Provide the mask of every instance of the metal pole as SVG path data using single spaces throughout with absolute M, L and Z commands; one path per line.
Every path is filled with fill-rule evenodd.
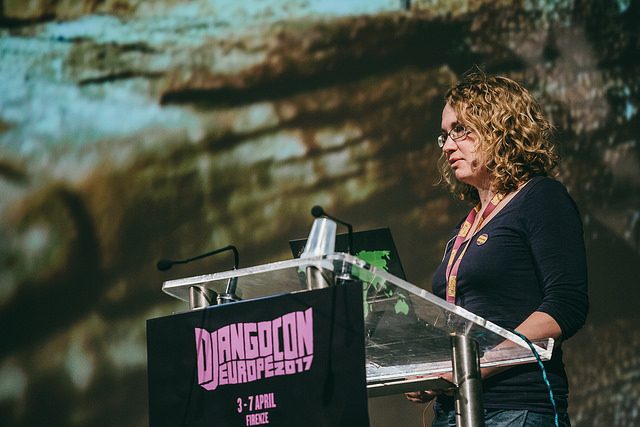
M 478 347 L 477 341 L 464 335 L 453 334 L 451 338 L 452 349 L 453 379 L 456 386 L 454 390 L 456 417 L 456 422 L 459 427 L 485 427 L 482 399 L 482 388 Z
M 306 267 L 306 272 L 307 290 L 311 290 L 327 288 L 333 286 L 334 284 L 333 272 L 325 268 L 324 268 L 311 265 Z
M 207 307 L 216 304 L 216 299 L 217 293 L 214 291 L 204 287 L 198 286 L 191 286 L 189 289 L 189 302 L 190 310 L 193 310 Z

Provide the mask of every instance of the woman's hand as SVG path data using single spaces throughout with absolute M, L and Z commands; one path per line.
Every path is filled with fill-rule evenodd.
M 439 395 L 443 393 L 442 390 L 423 390 L 425 391 L 420 391 L 404 393 L 407 399 L 415 403 L 426 403 L 432 400 Z
M 445 389 L 427 390 L 418 391 L 414 392 L 409 392 L 405 393 L 406 398 L 415 403 L 425 403 L 429 402 L 439 395 L 443 394 L 449 396 L 453 396 L 453 386 Z M 440 377 L 450 382 L 452 382 L 452 374 L 449 372 L 442 375 Z

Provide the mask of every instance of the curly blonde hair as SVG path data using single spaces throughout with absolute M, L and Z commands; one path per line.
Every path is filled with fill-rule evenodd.
M 444 99 L 455 111 L 458 121 L 476 136 L 475 148 L 480 155 L 481 161 L 491 177 L 491 188 L 498 193 L 508 194 L 535 176 L 551 176 L 551 172 L 559 162 L 559 156 L 553 135 L 553 127 L 544 116 L 538 103 L 523 86 L 511 79 L 499 76 L 488 76 L 478 70 L 465 75 L 461 81 L 448 90 Z M 438 166 L 444 182 L 456 196 L 463 200 L 469 200 L 475 204 L 479 201 L 478 191 L 472 186 L 458 181 L 443 152 Z

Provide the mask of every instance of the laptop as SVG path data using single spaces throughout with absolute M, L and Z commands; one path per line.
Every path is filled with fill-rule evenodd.
M 389 228 L 377 228 L 368 230 L 353 232 L 351 253 L 364 261 L 401 279 L 407 280 L 393 239 Z M 288 241 L 293 255 L 296 258 L 300 257 L 306 244 L 307 238 Z M 348 242 L 348 233 L 336 234 L 335 252 L 347 252 Z
M 368 287 L 364 290 L 367 303 L 365 306 L 365 327 L 368 338 L 369 344 L 386 342 L 398 336 L 398 330 L 406 330 L 419 324 L 419 319 L 415 312 L 410 295 L 391 283 L 368 283 Z M 389 227 L 353 232 L 351 253 L 367 263 L 406 281 L 406 277 Z M 288 241 L 294 258 L 298 258 L 303 253 L 307 238 Z M 348 233 L 336 235 L 335 252 L 347 252 L 348 242 Z

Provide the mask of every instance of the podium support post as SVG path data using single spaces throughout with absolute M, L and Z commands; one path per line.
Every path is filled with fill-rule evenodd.
M 451 336 L 452 352 L 453 374 L 453 380 L 456 385 L 454 392 L 456 416 L 457 425 L 463 427 L 485 427 L 482 400 L 482 389 L 479 354 L 477 341 L 467 336 L 455 334 Z

